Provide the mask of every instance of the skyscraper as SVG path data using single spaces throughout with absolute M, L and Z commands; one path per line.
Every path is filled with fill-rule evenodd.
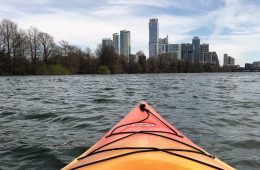
M 235 64 L 235 58 L 234 58 L 230 56 L 227 55 L 229 54 L 224 54 L 224 64 L 222 65 L 227 66 L 234 66 Z
M 254 69 L 260 69 L 260 61 L 256 61 L 258 62 L 253 62 L 252 67 Z
M 193 51 L 193 58 L 192 62 L 199 62 L 200 58 L 200 41 L 199 37 L 195 37 L 192 39 Z
M 166 38 L 159 38 L 159 54 L 163 53 L 167 53 L 168 51 L 168 34 Z
M 230 63 L 229 62 L 228 54 L 224 54 L 224 58 L 223 63 L 224 66 Z
M 211 63 L 211 64 L 219 66 L 219 61 L 218 56 L 216 52 L 213 52 Z
M 204 56 L 203 54 L 204 58 L 204 63 L 207 63 L 213 65 L 217 65 L 218 67 L 219 63 L 218 56 L 216 52 L 204 52 Z
M 103 47 L 108 46 L 112 46 L 113 44 L 112 40 L 109 38 L 103 38 L 102 41 L 102 45 Z
M 181 59 L 184 60 L 192 62 L 193 60 L 193 45 L 188 43 L 189 44 L 181 44 Z
M 210 52 L 209 51 L 209 44 L 201 44 L 200 47 L 200 57 L 199 62 L 203 63 L 204 61 L 204 53 Z
M 158 57 L 159 49 L 159 26 L 158 19 L 150 19 L 149 26 L 149 57 L 153 57 L 157 58 Z
M 113 46 L 116 53 L 119 54 L 119 34 L 118 33 L 114 33 L 113 36 Z
M 181 60 L 181 44 L 169 44 L 168 47 L 168 53 L 176 53 L 178 59 Z
M 121 30 L 123 31 L 120 31 L 120 55 L 127 57 L 131 54 L 131 50 L 130 37 L 130 31 L 125 30 Z

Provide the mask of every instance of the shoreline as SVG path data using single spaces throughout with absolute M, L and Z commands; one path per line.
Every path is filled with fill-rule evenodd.
M 96 73 L 90 74 L 37 74 L 39 75 L 35 74 L 31 74 L 19 75 L 0 75 L 0 77 L 6 77 L 6 76 L 10 77 L 29 76 L 75 76 L 92 75 L 110 75 L 108 76 L 113 75 L 143 75 L 150 74 L 148 75 L 165 74 L 207 74 L 224 73 L 259 73 L 260 71 L 260 70 L 256 71 L 241 71 L 225 72 L 195 72 L 179 73 L 127 73 L 111 74 L 100 74 Z

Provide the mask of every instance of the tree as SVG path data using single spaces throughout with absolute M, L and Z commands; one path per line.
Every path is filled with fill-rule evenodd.
M 11 62 L 12 46 L 14 43 L 14 37 L 15 33 L 13 32 L 17 31 L 17 25 L 11 21 L 7 19 L 3 19 L 1 22 L 1 33 L 3 45 L 2 45 L 4 56 L 6 53 L 7 58 L 8 72 L 11 73 Z
M 27 64 L 26 57 L 28 54 L 28 40 L 26 34 L 23 30 L 20 30 L 16 37 L 15 50 L 16 56 L 15 54 L 14 63 L 14 73 L 12 74 L 26 74 L 27 70 L 26 69 Z
M 118 67 L 120 67 L 121 67 L 120 60 L 121 57 L 117 54 L 112 46 L 106 46 L 98 45 L 98 48 L 96 49 L 96 53 L 99 64 L 99 66 L 104 65 L 108 67 L 112 72 L 113 73 L 118 73 L 117 71 L 122 69 Z M 116 65 L 117 67 L 115 67 Z
M 65 65 L 66 68 L 68 68 L 69 63 L 68 62 L 69 48 L 70 45 L 68 44 L 70 43 L 64 40 L 60 40 L 62 41 L 59 41 L 59 43 L 61 51 L 61 56 L 65 59 L 63 60 L 62 60 L 64 65 Z
M 139 68 L 138 69 L 139 71 L 142 70 L 143 73 L 145 73 L 147 69 L 146 62 L 146 56 L 144 55 L 140 55 L 142 56 L 139 56 L 138 60 Z M 143 68 L 141 69 L 140 70 L 140 66 Z
M 13 59 L 13 61 L 12 74 L 16 74 L 16 65 L 17 67 L 16 63 L 18 50 L 18 46 L 20 42 L 19 43 L 20 39 L 20 36 L 18 32 L 17 24 L 10 24 L 10 28 L 11 44 L 11 51 Z
M 85 57 L 86 63 L 85 67 L 86 71 L 86 74 L 97 73 L 97 60 L 93 54 L 90 48 L 87 47 L 85 50 Z
M 39 41 L 41 45 L 40 48 L 40 50 L 42 54 L 43 60 L 45 64 L 48 64 L 48 61 L 51 56 L 52 56 L 55 46 L 54 39 L 53 37 L 46 33 L 40 32 L 38 35 Z
M 147 68 L 149 73 L 155 73 L 159 72 L 158 67 L 158 63 L 156 62 L 158 62 L 156 58 L 152 57 L 148 58 L 148 59 L 146 63 L 147 63 Z
M 40 45 L 39 36 L 40 32 L 37 28 L 33 27 L 31 27 L 27 32 L 28 43 L 29 49 L 29 53 L 31 60 L 31 73 L 34 74 L 36 73 L 37 64 L 37 60 L 40 55 L 40 51 L 39 49 Z

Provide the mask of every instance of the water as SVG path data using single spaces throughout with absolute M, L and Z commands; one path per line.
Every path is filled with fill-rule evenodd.
M 194 142 L 209 152 L 238 169 L 244 170 L 253 169 L 260 169 L 260 73 L 215 73 L 213 74 L 165 74 L 143 75 L 118 75 L 56 76 L 32 76 L 10 77 L 0 77 L 0 169 L 58 169 L 64 166 L 77 156 L 93 145 L 107 131 L 122 118 L 141 100 L 145 100 L 153 107 L 167 120 Z

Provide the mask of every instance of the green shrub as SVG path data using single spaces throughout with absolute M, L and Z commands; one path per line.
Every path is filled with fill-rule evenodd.
M 111 72 L 109 68 L 110 67 L 104 66 L 106 65 L 102 65 L 98 67 L 98 73 L 101 74 L 111 74 Z
M 69 71 L 65 68 L 62 66 L 58 64 L 50 65 L 48 65 L 44 64 L 40 66 L 37 70 L 37 74 L 40 75 L 65 75 L 69 74 Z

